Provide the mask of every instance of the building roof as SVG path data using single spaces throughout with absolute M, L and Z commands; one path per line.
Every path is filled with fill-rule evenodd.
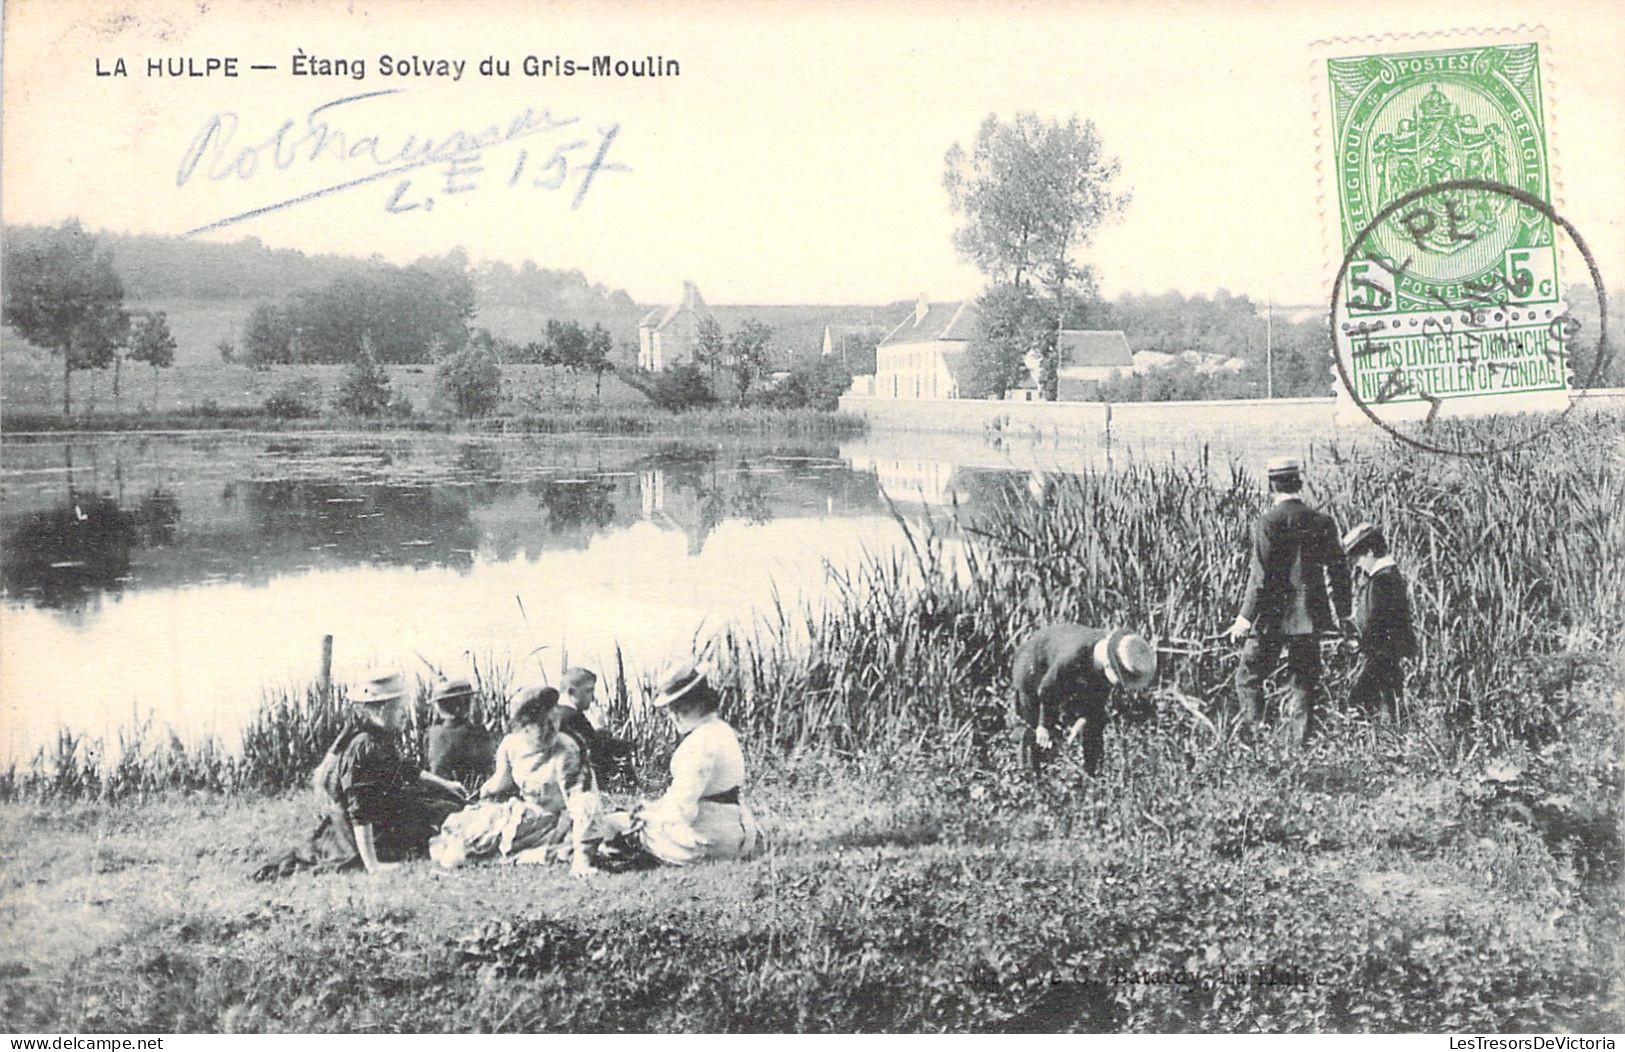
M 680 301 L 663 310 L 657 309 L 645 316 L 639 323 L 640 328 L 648 328 L 658 331 L 666 326 L 685 310 L 696 314 L 708 312 L 705 302 L 693 282 L 685 281 L 683 297 Z
M 1062 366 L 1076 366 L 1130 368 L 1134 365 L 1134 358 L 1123 331 L 1089 330 L 1064 330 L 1060 333 L 1058 363 Z
M 972 302 L 966 301 L 929 304 L 922 318 L 917 308 L 906 316 L 881 340 L 880 346 L 942 341 L 970 341 L 976 333 L 976 315 Z

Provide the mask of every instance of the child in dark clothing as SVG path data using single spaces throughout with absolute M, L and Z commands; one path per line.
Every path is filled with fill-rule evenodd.
M 1402 659 L 1413 656 L 1417 648 L 1405 578 L 1393 560 L 1380 527 L 1364 521 L 1349 531 L 1341 541 L 1346 555 L 1355 561 L 1354 620 L 1360 644 L 1360 661 L 1350 693 L 1349 704 L 1390 722 L 1397 717 L 1398 700 L 1403 696 L 1404 674 Z
M 460 782 L 465 785 L 477 785 L 491 774 L 495 749 L 488 732 L 469 720 L 468 715 L 474 692 L 473 687 L 466 678 L 441 682 L 431 699 L 436 709 L 436 719 L 427 732 L 427 752 L 430 771 L 440 777 Z
M 560 699 L 561 730 L 575 737 L 589 758 L 589 762 L 600 782 L 612 786 L 619 781 L 635 786 L 637 782 L 631 742 L 617 738 L 594 727 L 587 714 L 595 705 L 597 676 L 590 669 L 572 666 L 563 673 L 561 685 L 563 692 Z
M 401 755 L 396 742 L 406 719 L 404 686 L 398 673 L 369 679 L 353 696 L 354 720 L 334 743 L 313 777 L 323 806 L 316 828 L 305 843 L 272 859 L 254 871 L 254 879 L 268 880 L 304 869 L 327 873 L 365 868 L 369 873 L 381 873 L 404 859 L 426 856 L 428 843 L 446 817 L 460 808 L 465 792 L 462 785 L 418 769 Z

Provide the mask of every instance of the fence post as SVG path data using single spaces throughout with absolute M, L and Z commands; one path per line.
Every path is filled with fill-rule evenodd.
M 331 676 L 333 637 L 330 633 L 323 636 L 319 684 L 320 689 L 324 692 L 331 690 Z

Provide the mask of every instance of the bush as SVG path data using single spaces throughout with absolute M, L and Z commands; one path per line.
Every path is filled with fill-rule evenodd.
M 458 415 L 468 417 L 487 415 L 495 410 L 500 402 L 502 387 L 501 370 L 492 352 L 476 347 L 468 347 L 443 361 L 437 369 L 436 377 L 439 390 L 450 402 Z
M 379 415 L 389 411 L 391 406 L 391 387 L 388 372 L 373 355 L 365 353 L 346 369 L 335 406 L 344 411 L 367 417 Z
M 275 419 L 300 419 L 318 416 L 318 385 L 312 377 L 298 377 L 285 382 L 264 403 L 266 413 Z
M 820 357 L 798 363 L 788 374 L 776 383 L 752 390 L 748 404 L 777 409 L 793 409 L 808 408 L 827 411 L 838 409 L 839 398 L 850 387 L 852 375 L 839 359 Z
M 657 407 L 677 411 L 716 404 L 716 395 L 705 373 L 696 365 L 689 363 L 671 367 L 655 375 L 652 383 L 646 392 Z

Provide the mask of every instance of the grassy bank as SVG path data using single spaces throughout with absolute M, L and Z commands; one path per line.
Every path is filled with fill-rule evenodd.
M 1396 446 L 1320 451 L 1308 468 L 1312 497 L 1345 524 L 1367 516 L 1385 524 L 1409 578 L 1422 647 L 1398 728 L 1332 710 L 1310 749 L 1216 742 L 1173 701 L 1175 691 L 1218 716 L 1230 698 L 1228 653 L 1166 660 L 1156 696 L 1119 709 L 1099 780 L 1066 763 L 1035 783 L 1014 762 L 1015 732 L 976 717 L 1006 695 L 1009 652 L 1029 629 L 1052 618 L 1129 623 L 1159 637 L 1198 638 L 1229 622 L 1244 576 L 1243 529 L 1263 504 L 1261 481 L 1233 468 L 1215 484 L 1207 465 L 1144 464 L 1012 490 L 950 531 L 912 532 L 902 550 L 833 576 L 825 605 L 723 632 L 711 643 L 729 717 L 743 732 L 771 852 L 751 862 L 572 883 L 559 871 L 408 869 L 387 879 L 299 878 L 269 888 L 246 883 L 244 870 L 307 821 L 308 797 L 279 794 L 313 765 L 339 715 L 321 692 L 274 697 L 237 756 L 157 741 L 135 747 L 111 774 L 75 742 L 0 781 L 6 935 L 0 937 L 0 1005 L 15 1029 L 950 1030 L 1595 1031 L 1625 1026 L 1621 821 L 1625 541 L 1625 417 L 1597 413 L 1515 454 L 1455 461 Z M 635 676 L 609 676 L 612 721 L 641 740 L 652 790 L 671 738 L 636 707 Z M 1497 419 L 1462 425 L 1505 440 L 1540 422 Z M 1350 661 L 1334 653 L 1327 675 L 1332 698 L 1345 696 Z
M 331 407 L 339 395 L 346 367 L 339 365 L 280 365 L 265 370 L 217 361 L 184 363 L 156 371 L 141 365 L 125 366 L 119 377 L 119 395 L 114 398 L 112 370 L 77 371 L 73 376 L 72 403 L 75 413 L 122 415 L 188 413 L 208 405 L 222 412 L 259 411 L 273 394 L 292 385 L 303 386 L 321 407 Z M 503 368 L 503 396 L 508 408 L 516 412 L 531 404 L 553 406 L 583 403 L 610 410 L 648 406 L 648 398 L 609 374 L 596 398 L 591 379 L 573 376 L 561 368 L 536 365 L 510 365 Z M 44 416 L 61 413 L 63 376 L 60 360 L 24 346 L 15 351 L 8 345 L 0 392 L 8 410 Z M 437 403 L 434 365 L 386 365 L 392 391 L 405 399 L 420 413 L 429 412 Z
M 358 417 L 335 410 L 346 367 L 334 365 L 278 366 L 264 371 L 224 363 L 179 365 L 156 373 L 145 367 L 125 369 L 116 402 L 109 373 L 75 373 L 73 414 L 61 414 L 62 375 L 59 362 L 27 350 L 8 355 L 0 381 L 0 429 L 7 433 L 38 432 L 250 429 L 255 430 L 461 431 L 534 433 L 835 435 L 861 433 L 865 425 L 859 417 L 806 409 L 789 411 L 725 407 L 673 413 L 653 406 L 645 395 L 610 373 L 597 391 L 591 378 L 576 376 L 557 366 L 504 365 L 502 395 L 495 415 L 468 421 L 448 413 L 436 390 L 434 366 L 388 365 L 391 391 L 411 407 L 410 413 L 383 417 Z M 266 411 L 266 400 L 285 390 L 296 390 L 317 415 L 303 418 L 278 417 Z
M 1192 769 L 1147 733 L 1113 734 L 1106 777 L 1091 783 L 1069 764 L 1032 787 L 1002 749 L 977 768 L 930 747 L 862 760 L 756 758 L 756 801 L 772 850 L 752 862 L 572 881 L 559 869 L 488 868 L 445 873 L 424 862 L 383 879 L 299 877 L 273 886 L 249 884 L 243 870 L 308 822 L 306 798 L 175 797 L 135 806 L 4 805 L 4 896 L 9 923 L 0 939 L 0 1011 L 11 1030 L 568 1030 L 1609 1031 L 1621 1026 L 1619 865 L 1604 828 L 1542 819 L 1543 772 L 1440 766 L 1417 738 L 1391 738 L 1373 749 L 1366 727 L 1340 720 L 1308 755 L 1287 756 L 1271 746 L 1211 758 Z M 1603 749 L 1557 766 L 1608 762 Z

